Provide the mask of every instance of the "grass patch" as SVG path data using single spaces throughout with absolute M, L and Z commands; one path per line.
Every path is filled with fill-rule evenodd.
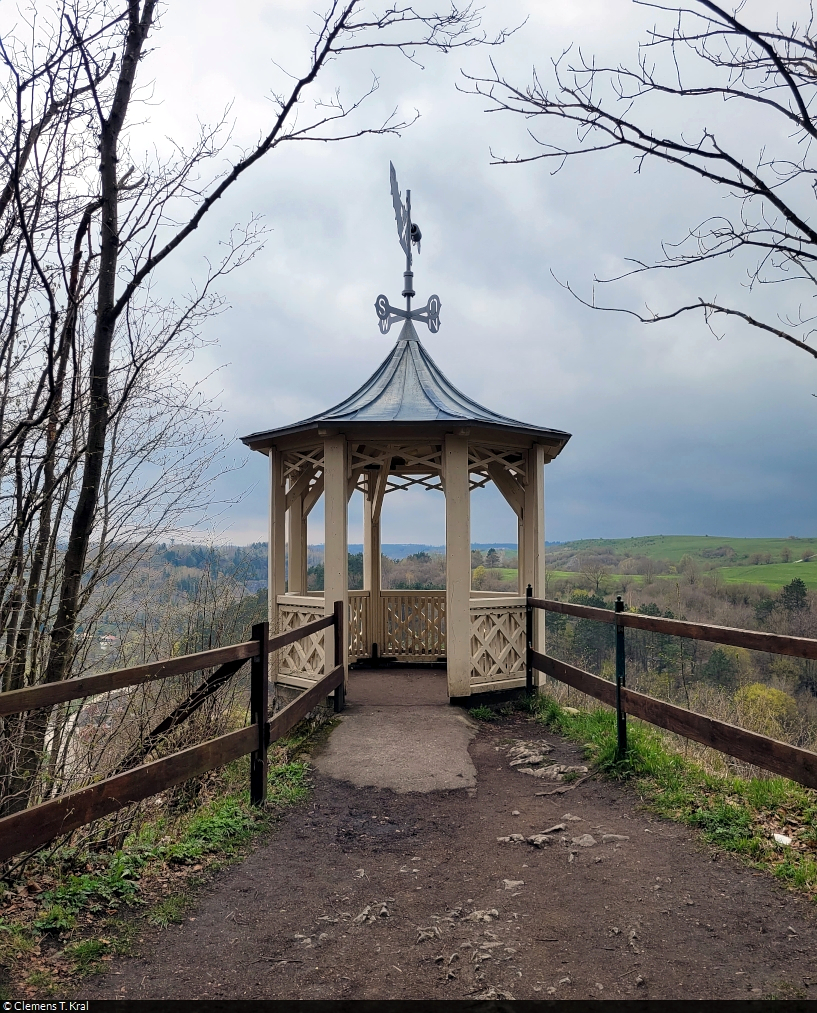
M 267 805 L 262 809 L 251 805 L 248 791 L 249 758 L 243 757 L 201 782 L 195 791 L 170 798 L 166 805 L 149 810 L 150 814 L 125 840 L 122 849 L 107 852 L 61 846 L 44 858 L 36 856 L 26 865 L 23 878 L 0 886 L 5 915 L 0 920 L 0 977 L 5 971 L 8 991 L 27 996 L 64 990 L 69 981 L 98 972 L 114 956 L 129 952 L 145 921 L 162 928 L 181 921 L 196 889 L 211 873 L 241 857 L 254 837 L 270 827 L 280 812 L 305 800 L 310 790 L 308 761 L 300 758 L 327 729 L 316 722 L 302 722 L 287 739 L 276 742 L 270 752 Z M 62 948 L 54 968 L 41 966 L 42 954 Z
M 615 714 L 610 710 L 568 711 L 544 694 L 524 703 L 537 720 L 566 737 L 583 743 L 586 755 L 606 776 L 633 781 L 652 811 L 698 829 L 708 844 L 742 857 L 756 867 L 763 868 L 793 888 L 817 900 L 817 793 L 783 778 L 749 779 L 717 777 L 670 750 L 660 731 L 631 719 L 628 723 L 628 750 L 623 760 L 616 756 Z M 773 839 L 776 832 L 793 838 L 792 846 L 780 847 Z
M 162 928 L 167 928 L 170 924 L 181 923 L 184 919 L 184 910 L 187 903 L 187 898 L 180 894 L 175 894 L 162 900 L 154 906 L 148 915 L 149 924 Z
M 20 956 L 24 956 L 34 950 L 37 944 L 37 935 L 33 932 L 31 927 L 27 925 L 0 919 L 0 967 L 6 967 Z
M 496 720 L 497 716 L 493 709 L 485 704 L 469 709 L 469 716 L 476 720 L 483 722 L 491 722 Z
M 109 940 L 103 939 L 90 938 L 64 947 L 64 955 L 71 961 L 73 973 L 82 977 L 97 972 L 103 957 L 109 953 L 110 947 Z

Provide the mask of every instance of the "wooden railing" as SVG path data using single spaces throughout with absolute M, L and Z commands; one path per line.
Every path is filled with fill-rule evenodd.
M 7 692 L 0 694 L 0 716 L 13 714 L 219 666 L 207 680 L 210 685 L 222 685 L 250 659 L 250 725 L 47 801 L 0 819 L 0 863 L 23 851 L 33 851 L 49 841 L 129 805 L 250 753 L 250 792 L 252 804 L 261 805 L 266 799 L 269 743 L 283 736 L 334 690 L 334 709 L 339 712 L 344 706 L 345 669 L 342 662 L 270 720 L 268 712 L 268 654 L 329 627 L 334 627 L 335 658 L 343 658 L 343 639 L 346 635 L 343 602 L 336 602 L 333 614 L 270 639 L 267 622 L 254 626 L 248 642 L 135 667 Z
M 370 656 L 372 638 L 371 633 L 371 595 L 369 591 L 349 591 L 349 655 L 351 659 L 356 659 Z
M 382 620 L 383 624 L 381 654 L 387 657 L 435 660 L 446 655 L 445 623 L 446 603 L 446 591 L 432 592 L 396 591 L 381 591 Z
M 631 715 L 754 765 L 791 779 L 812 788 L 817 788 L 817 754 L 626 688 L 624 630 L 630 628 L 800 658 L 817 660 L 817 640 L 738 629 L 624 612 L 621 600 L 617 600 L 615 611 L 532 597 L 528 587 L 527 606 L 527 687 L 533 692 L 533 671 L 537 670 L 617 709 L 618 755 L 626 753 L 626 714 Z M 614 683 L 535 651 L 532 645 L 532 617 L 534 608 L 615 625 L 616 631 L 616 679 Z
M 525 597 L 516 595 L 496 595 L 492 593 L 472 592 L 469 609 L 471 641 L 471 692 L 475 693 L 515 687 L 525 678 L 526 656 L 526 632 Z

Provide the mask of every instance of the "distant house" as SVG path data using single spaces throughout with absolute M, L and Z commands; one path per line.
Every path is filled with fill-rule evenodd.
M 106 651 L 117 646 L 119 638 L 112 634 L 106 634 L 99 637 L 99 647 L 101 651 Z

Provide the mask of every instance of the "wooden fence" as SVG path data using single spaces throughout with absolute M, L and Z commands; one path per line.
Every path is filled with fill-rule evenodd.
M 617 709 L 620 753 L 626 748 L 626 713 L 754 765 L 791 779 L 812 788 L 817 788 L 817 754 L 660 700 L 626 688 L 624 664 L 624 629 L 630 628 L 800 658 L 817 660 L 817 639 L 787 636 L 642 615 L 625 612 L 619 599 L 615 611 L 532 597 L 528 587 L 527 606 L 527 684 L 530 692 L 533 688 L 533 670 L 539 671 Z M 616 627 L 616 683 L 532 650 L 532 609 L 540 609 L 611 624 Z
M 283 736 L 334 690 L 334 709 L 339 712 L 344 704 L 345 671 L 342 662 L 321 678 L 315 685 L 269 719 L 268 708 L 268 654 L 327 628 L 334 627 L 335 658 L 343 658 L 343 639 L 346 635 L 343 602 L 336 602 L 333 614 L 270 639 L 267 622 L 254 626 L 248 642 L 144 665 L 4 693 L 0 693 L 0 716 L 18 713 L 218 666 L 205 682 L 211 686 L 223 684 L 250 659 L 250 725 L 129 770 L 0 819 L 0 863 L 23 851 L 32 851 L 59 836 L 247 754 L 251 754 L 250 791 L 252 804 L 263 805 L 267 790 L 267 750 L 271 742 Z

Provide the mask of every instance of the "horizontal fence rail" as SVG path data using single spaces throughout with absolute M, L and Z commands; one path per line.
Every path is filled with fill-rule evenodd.
M 697 639 L 769 653 L 808 659 L 817 660 L 817 640 L 809 638 L 781 635 L 643 615 L 560 602 L 547 599 L 530 598 L 531 607 L 620 626 L 693 639 Z
M 281 635 L 269 639 L 267 622 L 253 627 L 252 641 L 152 664 L 0 694 L 0 714 L 11 714 L 167 677 L 233 662 L 251 660 L 251 725 L 105 779 L 97 783 L 0 819 L 0 863 L 23 851 L 33 851 L 57 837 L 250 753 L 251 757 L 251 798 L 254 804 L 264 803 L 266 795 L 268 745 L 288 732 L 334 690 L 336 711 L 343 709 L 345 670 L 339 650 L 344 630 L 343 602 L 336 602 L 333 614 Z M 336 656 L 342 661 L 313 686 L 268 720 L 268 653 L 334 625 Z M 53 696 L 41 692 L 61 689 L 63 693 Z
M 817 788 L 817 754 L 668 703 L 622 686 L 621 697 L 623 709 L 629 715 L 659 726 L 744 761 L 797 781 L 809 787 Z M 611 706 L 616 706 L 616 688 L 615 684 L 585 671 L 533 651 L 533 667 L 555 679 L 564 683 Z
M 625 627 L 796 657 L 817 659 L 817 640 L 729 628 L 622 612 L 623 604 L 619 599 L 615 611 L 531 597 L 529 588 L 527 601 L 528 621 L 528 685 L 532 687 L 532 671 L 537 670 L 617 709 L 619 756 L 626 751 L 626 714 L 638 718 L 714 749 L 812 788 L 817 788 L 817 754 L 629 689 L 625 685 L 623 638 Z M 533 650 L 531 634 L 533 608 L 616 625 L 616 682 L 612 682 Z
M 239 660 L 247 660 L 257 655 L 259 646 L 254 640 L 243 643 L 163 661 L 16 690 L 0 693 L 0 716 L 12 714 L 117 690 L 151 681 L 189 673 Z

